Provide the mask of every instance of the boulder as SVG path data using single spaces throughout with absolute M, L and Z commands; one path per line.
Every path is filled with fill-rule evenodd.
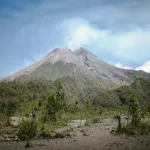
M 0 142 L 1 142 L 5 141 L 5 137 L 4 136 L 0 134 Z
M 20 141 L 20 140 L 17 135 L 13 140 L 16 141 Z
M 6 141 L 8 142 L 12 140 L 10 138 L 6 138 L 5 142 Z
M 25 117 L 10 117 L 9 120 L 9 124 L 14 127 L 18 127 L 21 122 L 21 121 L 25 120 L 29 120 L 29 118 Z
M 72 120 L 68 122 L 67 126 L 72 127 L 70 128 L 75 128 L 85 126 L 87 122 L 85 121 L 87 120 Z

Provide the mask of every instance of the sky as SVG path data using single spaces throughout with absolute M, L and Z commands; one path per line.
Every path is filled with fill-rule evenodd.
M 14 73 L 23 67 L 27 66 L 39 60 L 49 53 L 55 48 L 62 48 L 67 47 L 73 50 L 82 47 L 95 54 L 102 60 L 112 65 L 126 69 L 142 70 L 150 73 L 150 0 L 79 0 L 81 1 L 75 0 L 0 0 L 0 73 L 0 78 L 10 75 Z

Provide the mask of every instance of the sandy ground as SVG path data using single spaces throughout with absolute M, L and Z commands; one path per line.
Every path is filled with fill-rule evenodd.
M 95 124 L 88 126 L 87 126 L 80 128 L 75 129 L 71 134 L 71 136 L 63 139 L 40 140 L 36 140 L 32 141 L 33 147 L 28 148 L 26 149 L 33 150 L 150 150 L 150 136 L 131 137 L 123 135 L 119 136 L 117 135 L 113 135 L 109 132 L 117 126 L 117 122 L 111 119 L 107 119 L 102 123 Z M 25 145 L 25 142 L 0 142 L 0 150 L 23 150 Z

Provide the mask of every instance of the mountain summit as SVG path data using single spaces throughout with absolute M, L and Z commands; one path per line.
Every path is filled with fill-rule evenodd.
M 15 82 L 21 84 L 21 85 L 33 83 L 37 83 L 39 82 L 47 85 L 52 88 L 53 82 L 60 80 L 63 82 L 63 86 L 67 100 L 71 102 L 80 101 L 85 101 L 86 99 L 90 99 L 92 103 L 96 102 L 103 106 L 115 106 L 120 104 L 120 99 L 115 93 L 115 89 L 121 87 L 125 85 L 129 85 L 134 82 L 135 79 L 141 77 L 148 78 L 149 74 L 142 71 L 126 70 L 115 67 L 108 64 L 99 59 L 98 57 L 93 54 L 82 48 L 72 51 L 67 48 L 59 49 L 55 49 L 41 60 L 27 67 L 22 69 L 16 73 L 4 79 L 8 81 L 12 81 L 14 80 L 19 82 Z
M 140 77 L 147 77 L 150 75 L 146 73 L 130 70 L 126 70 L 115 67 L 108 64 L 99 59 L 98 57 L 84 49 L 85 48 L 76 49 L 78 50 L 72 51 L 68 48 L 64 48 L 62 49 L 56 48 L 44 58 L 28 67 L 22 69 L 16 73 L 6 78 L 8 80 L 12 80 L 16 79 L 21 80 L 50 80 L 54 81 L 61 78 L 66 77 L 74 78 L 75 79 L 79 82 L 83 82 L 85 84 L 89 84 L 87 83 L 93 84 L 97 86 L 101 85 L 104 88 L 108 88 L 110 89 L 122 86 L 123 85 L 127 85 L 131 84 L 134 80 L 135 78 Z

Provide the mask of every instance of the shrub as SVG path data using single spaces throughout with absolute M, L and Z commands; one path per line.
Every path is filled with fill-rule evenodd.
M 137 134 L 135 135 L 145 135 L 150 133 L 150 124 L 148 123 L 140 123 L 138 126 L 133 128 L 131 124 L 127 125 L 128 126 L 124 126 L 121 128 L 117 128 L 117 133 L 120 134 L 133 135 Z
M 140 105 L 137 98 L 135 94 L 133 94 L 130 96 L 129 103 L 129 108 L 128 112 L 129 118 L 131 115 L 131 123 L 126 126 L 122 127 L 118 125 L 117 132 L 118 133 L 123 133 L 128 135 L 141 134 L 139 135 L 148 134 L 150 133 L 150 124 L 148 123 L 146 123 L 142 122 L 142 119 L 144 119 L 146 114 L 146 106 L 144 105 Z M 120 121 L 119 125 L 121 123 L 121 119 L 120 117 Z
M 18 136 L 19 136 L 21 140 L 25 140 L 28 141 L 35 137 L 37 132 L 37 125 L 35 121 L 28 120 L 26 121 L 22 121 L 19 126 Z

